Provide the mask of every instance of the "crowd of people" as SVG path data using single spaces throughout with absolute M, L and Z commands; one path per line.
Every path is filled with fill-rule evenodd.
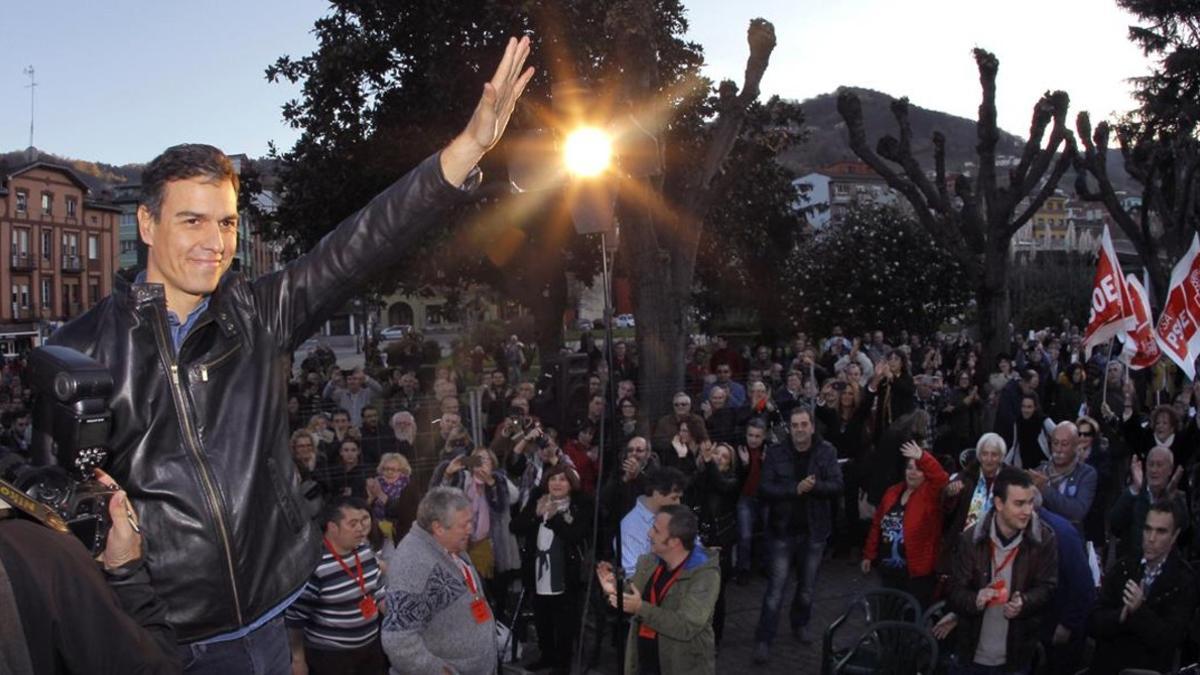
M 638 394 L 635 346 L 615 342 L 611 371 L 606 358 L 591 359 L 586 391 L 559 402 L 553 385 L 538 386 L 523 358 L 476 369 L 472 363 L 409 364 L 391 369 L 341 371 L 329 350 L 321 346 L 298 363 L 288 402 L 293 456 L 307 490 L 323 495 L 327 507 L 319 518 L 329 548 L 304 595 L 333 579 L 348 584 L 334 557 L 352 555 L 387 607 L 386 583 L 421 610 L 410 617 L 391 607 L 363 625 L 417 628 L 452 652 L 463 643 L 431 635 L 427 582 L 406 573 L 429 562 L 401 562 L 403 573 L 371 574 L 403 553 L 402 541 L 454 530 L 455 504 L 462 505 L 461 550 L 478 578 L 477 598 L 506 625 L 531 610 L 538 647 L 529 667 L 567 673 L 576 651 L 587 588 L 597 586 L 597 605 L 620 605 L 635 621 L 626 653 L 638 672 L 711 671 L 724 634 L 726 587 L 767 577 L 755 634 L 754 662 L 768 663 L 784 609 L 793 638 L 807 645 L 826 627 L 811 624 L 813 599 L 827 558 L 851 558 L 885 587 L 909 592 L 923 608 L 945 602 L 934 631 L 956 672 L 1074 672 L 1090 662 L 1095 673 L 1135 666 L 1161 669 L 1196 655 L 1190 636 L 1197 591 L 1187 559 L 1197 548 L 1190 514 L 1196 435 L 1195 388 L 1165 367 L 1131 374 L 1101 348 L 1085 356 L 1076 327 L 1031 334 L 989 368 L 980 363 L 980 346 L 961 335 L 841 335 L 813 341 L 801 333 L 787 345 L 734 346 L 722 338 L 689 347 L 687 385 L 671 397 L 671 412 L 650 424 Z M 289 616 L 295 662 L 308 653 L 369 648 L 399 659 L 436 646 L 407 640 L 365 640 L 361 625 L 331 630 L 319 610 L 298 603 Z M 670 586 L 654 591 L 675 569 L 655 574 L 666 550 L 683 551 L 678 581 L 693 599 L 667 619 L 646 607 L 670 607 Z M 423 498 L 436 494 L 442 502 L 422 521 Z M 784 591 L 792 579 L 796 590 L 785 607 Z M 335 532 L 356 532 L 337 547 Z M 585 337 L 581 352 L 599 349 Z M 369 524 L 351 528 L 355 515 Z
M 722 339 L 689 346 L 687 385 L 671 397 L 671 411 L 650 424 L 638 392 L 635 346 L 616 342 L 612 359 L 590 357 L 586 389 L 561 402 L 551 377 L 536 382 L 525 359 L 494 364 L 406 362 L 396 368 L 340 370 L 332 351 L 321 344 L 294 367 L 287 405 L 292 454 L 306 495 L 321 497 L 325 551 L 308 584 L 286 613 L 295 672 L 381 672 L 390 660 L 399 672 L 421 672 L 420 663 L 450 663 L 464 673 L 497 654 L 480 654 L 454 635 L 498 619 L 522 638 L 522 617 L 531 614 L 538 645 L 530 669 L 568 673 L 578 645 L 587 590 L 595 586 L 594 608 L 620 607 L 634 622 L 624 651 L 632 672 L 711 672 L 724 635 L 726 587 L 767 577 L 754 636 L 754 662 L 768 663 L 784 609 L 793 638 L 808 645 L 824 627 L 810 621 L 822 567 L 831 556 L 858 560 L 863 574 L 911 595 L 923 609 L 942 602 L 932 633 L 942 644 L 951 672 L 1117 672 L 1129 666 L 1163 670 L 1195 659 L 1196 585 L 1188 559 L 1200 554 L 1197 461 L 1196 387 L 1165 366 L 1131 374 L 1103 348 L 1084 354 L 1076 327 L 1033 333 L 988 369 L 979 361 L 980 346 L 963 336 L 869 335 L 811 340 L 801 333 L 787 345 L 737 347 Z M 6 364 L 0 454 L 28 454 L 30 426 L 22 360 Z M 469 580 L 464 612 L 442 618 L 436 578 Z M 438 550 L 459 553 L 470 565 L 448 566 Z M 585 336 L 580 352 L 600 349 Z

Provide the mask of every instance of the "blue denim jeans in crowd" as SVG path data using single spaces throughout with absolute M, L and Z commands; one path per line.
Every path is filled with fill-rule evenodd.
M 752 566 L 752 551 L 753 537 L 756 525 L 766 525 L 767 505 L 765 501 L 757 497 L 742 495 L 737 504 L 738 540 L 736 551 L 736 570 L 740 573 L 749 573 Z
M 784 593 L 792 567 L 794 557 L 797 570 L 797 583 L 789 614 L 791 628 L 795 630 L 808 624 L 810 617 L 816 581 L 826 542 L 826 537 L 815 538 L 807 534 L 770 538 L 768 543 L 769 565 L 769 581 L 764 597 L 755 636 L 756 642 L 771 643 L 777 632 L 779 615 Z
M 185 675 L 291 675 L 291 654 L 289 642 L 282 614 L 242 638 L 214 643 L 180 645 L 179 651 Z

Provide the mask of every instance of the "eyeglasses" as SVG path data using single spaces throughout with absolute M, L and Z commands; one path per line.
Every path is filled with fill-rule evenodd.
M 675 404 L 674 402 L 674 407 L 680 408 L 684 407 L 688 407 L 690 404 L 686 402 L 676 402 Z
M 1096 435 L 1095 432 L 1091 431 L 1080 431 L 1078 436 L 1085 437 L 1093 437 Z

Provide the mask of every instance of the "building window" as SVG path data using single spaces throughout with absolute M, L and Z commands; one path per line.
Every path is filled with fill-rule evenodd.
M 52 231 L 48 228 L 43 228 L 41 235 L 41 254 L 43 259 L 49 261 L 52 257 Z
M 89 305 L 94 305 L 98 303 L 100 299 L 100 286 L 98 280 L 91 280 L 89 283 Z
M 53 282 L 52 278 L 43 277 L 41 280 L 41 296 L 40 300 L 42 308 L 48 311 L 52 311 L 53 295 Z
M 28 207 L 28 192 L 24 190 L 16 190 L 16 212 L 19 214 L 26 214 Z
M 42 215 L 51 215 L 52 213 L 53 194 L 48 192 L 43 192 L 41 196 Z
M 29 251 L 29 230 L 22 228 L 14 228 L 12 231 L 12 252 L 14 256 L 21 256 L 27 259 Z
M 67 217 L 71 218 L 75 218 L 76 214 L 77 200 L 72 197 L 67 197 L 65 201 L 66 201 L 66 211 Z
M 62 255 L 74 257 L 78 255 L 78 234 L 74 233 L 64 233 L 62 239 Z
M 94 261 L 98 260 L 99 254 L 99 238 L 94 235 L 88 235 L 88 258 L 90 261 Z

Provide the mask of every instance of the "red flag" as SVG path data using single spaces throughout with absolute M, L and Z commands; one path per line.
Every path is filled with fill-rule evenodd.
M 1126 292 L 1125 279 L 1120 267 L 1107 226 L 1105 226 L 1093 287 L 1090 317 L 1085 331 L 1083 343 L 1086 355 L 1090 355 L 1093 346 L 1108 342 L 1112 337 L 1123 334 L 1136 327 L 1136 320 L 1132 304 Z
M 1200 351 L 1200 254 L 1200 236 L 1194 236 L 1190 249 L 1172 270 L 1171 283 L 1156 329 L 1156 338 L 1162 351 L 1183 370 L 1190 380 L 1195 378 L 1195 360 Z
M 1144 288 L 1135 275 L 1130 274 L 1126 278 L 1126 293 L 1130 300 L 1136 319 L 1136 327 L 1123 335 L 1124 345 L 1122 357 L 1129 365 L 1131 369 L 1136 370 L 1153 366 L 1161 355 L 1161 351 L 1156 341 L 1148 296 Z

